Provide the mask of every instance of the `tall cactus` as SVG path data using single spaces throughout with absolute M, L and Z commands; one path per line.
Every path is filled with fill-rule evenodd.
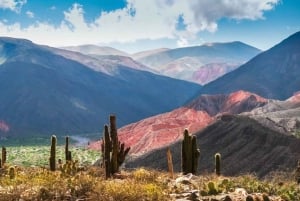
M 66 136 L 65 141 L 65 160 L 68 161 L 72 161 L 72 158 L 71 151 L 69 151 L 69 136 Z
M 3 145 L 2 148 L 2 165 L 3 167 L 6 162 L 7 158 L 7 152 L 5 147 Z
M 52 135 L 51 138 L 51 145 L 50 156 L 49 160 L 50 168 L 51 171 L 55 171 L 56 169 L 56 145 L 57 139 L 55 135 Z
M 102 146 L 101 151 L 102 149 L 103 163 L 105 168 L 106 178 L 108 178 L 115 173 L 119 172 L 119 168 L 122 164 L 124 162 L 125 158 L 128 153 L 130 149 L 130 147 L 129 147 L 125 149 L 125 144 L 120 142 L 118 139 L 117 132 L 116 122 L 116 118 L 113 114 L 110 117 L 110 130 L 106 124 L 104 127 L 104 139 L 102 143 Z
M 200 156 L 200 151 L 197 147 L 196 137 L 193 135 L 189 135 L 189 133 L 187 129 L 185 129 L 184 132 L 184 138 L 182 144 L 182 170 L 183 174 L 187 174 L 190 173 L 195 174 L 197 173 L 198 165 L 198 160 Z
M 216 153 L 215 156 L 215 172 L 217 176 L 220 176 L 221 174 L 221 154 L 220 153 Z
M 103 157 L 104 155 L 104 161 L 103 161 L 105 169 L 105 174 L 106 178 L 109 178 L 111 175 L 111 146 L 111 142 L 109 134 L 109 130 L 107 125 L 105 125 L 104 128 L 104 140 L 102 145 L 103 147 L 104 153 L 102 152 Z
M 295 178 L 297 183 L 300 184 L 300 160 L 298 160 L 297 168 L 296 169 L 295 174 Z
M 116 117 L 114 115 L 110 115 L 110 136 L 112 145 L 111 168 L 113 173 L 115 173 L 119 171 L 118 158 L 118 151 L 120 147 L 119 148 L 119 143 L 117 134 L 116 121 Z

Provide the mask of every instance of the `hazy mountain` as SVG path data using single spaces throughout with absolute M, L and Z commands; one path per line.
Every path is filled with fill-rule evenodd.
M 157 54 L 171 49 L 167 48 L 158 48 L 160 49 L 155 49 L 143 51 L 132 54 L 131 57 L 135 59 L 136 60 L 137 60 L 150 56 L 154 54 Z
M 258 55 L 237 69 L 206 85 L 202 90 L 203 93 L 213 94 L 222 93 L 230 93 L 237 90 L 244 90 L 252 92 L 267 98 L 270 98 L 283 100 L 293 95 L 293 93 L 300 90 L 300 32 L 297 32 L 272 48 Z
M 123 56 L 127 56 L 129 55 L 125 52 L 118 50 L 114 48 L 105 46 L 89 45 L 80 45 L 78 46 L 71 46 L 61 47 L 61 49 L 65 49 L 68 50 L 82 53 L 86 55 L 116 55 Z
M 63 56 L 68 59 L 74 60 L 95 70 L 106 74 L 114 76 L 118 76 L 119 73 L 118 70 L 119 67 L 122 66 L 138 70 L 148 71 L 149 72 L 153 72 L 153 70 L 142 64 L 132 59 L 131 57 L 115 55 L 86 55 L 79 52 L 77 52 L 61 49 L 56 48 L 48 47 L 49 51 L 50 51 L 56 54 Z
M 300 157 L 300 139 L 294 137 L 281 134 L 263 126 L 251 118 L 244 116 L 222 115 L 216 121 L 200 132 L 195 133 L 200 150 L 199 171 L 201 173 L 214 172 L 214 154 L 218 152 L 221 153 L 222 161 L 222 174 L 227 175 L 238 175 L 248 173 L 254 173 L 258 176 L 264 176 L 272 171 L 285 170 L 292 170 L 296 167 L 297 161 Z M 139 157 L 125 165 L 128 167 L 149 167 L 158 169 L 167 170 L 167 162 L 166 155 L 167 147 L 163 147 L 147 154 Z M 180 171 L 181 155 L 181 142 L 177 142 L 172 145 L 170 145 L 171 149 L 174 167 L 175 171 Z
M 258 54 L 260 50 L 240 42 L 231 42 L 229 43 L 212 43 L 199 46 L 171 49 L 163 49 L 160 51 L 147 52 L 147 54 L 138 54 L 135 58 L 140 62 L 148 66 L 161 74 L 178 79 L 186 80 L 202 84 L 205 84 L 231 71 Z
M 239 91 L 228 95 L 223 94 L 215 95 L 203 95 L 198 97 L 188 104 L 172 111 L 147 118 L 137 122 L 124 126 L 118 130 L 120 140 L 128 146 L 131 146 L 131 154 L 135 154 L 139 155 L 170 144 L 182 138 L 183 129 L 188 128 L 190 132 L 195 132 L 203 128 L 204 128 L 216 119 L 218 115 L 225 113 L 238 114 L 242 112 L 249 111 L 253 109 L 264 105 L 267 101 L 267 100 L 256 95 L 243 91 Z M 99 143 L 91 144 L 91 145 L 92 148 L 101 148 Z
M 118 64 L 106 66 L 106 61 L 96 59 L 77 53 L 77 59 L 82 58 L 81 62 L 70 59 L 75 55 L 69 51 L 69 57 L 59 55 L 57 49 L 37 45 L 27 40 L 8 38 L 0 38 L 0 56 L 1 60 L 0 71 L 0 120 L 2 133 L 21 135 L 26 134 L 53 134 L 101 132 L 103 125 L 107 120 L 109 114 L 114 113 L 118 116 L 118 127 L 153 115 L 171 110 L 183 104 L 199 90 L 200 86 L 192 83 L 172 79 Z M 87 61 L 94 61 L 89 66 Z

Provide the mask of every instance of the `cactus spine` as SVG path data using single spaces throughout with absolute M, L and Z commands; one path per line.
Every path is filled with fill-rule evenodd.
M 71 161 L 72 159 L 71 151 L 69 151 L 69 136 L 66 136 L 65 141 L 66 139 L 65 146 L 65 160 L 67 161 Z
M 5 147 L 3 145 L 2 147 L 2 157 L 1 166 L 5 166 L 4 165 L 6 162 L 7 156 L 7 152 Z
M 198 160 L 200 155 L 200 151 L 197 147 L 196 137 L 192 135 L 193 136 L 189 135 L 189 133 L 187 129 L 185 129 L 184 132 L 184 138 L 182 144 L 182 170 L 183 174 L 187 174 L 190 173 L 195 174 L 197 173 L 198 165 Z
M 221 174 L 221 154 L 220 153 L 216 153 L 215 156 L 215 172 L 217 176 L 220 176 Z
M 51 145 L 50 156 L 49 160 L 50 168 L 51 171 L 55 171 L 56 169 L 56 144 L 57 140 L 55 135 L 52 135 L 51 138 Z
M 118 139 L 117 132 L 116 122 L 116 118 L 113 114 L 110 117 L 110 130 L 106 124 L 104 127 L 104 140 L 102 143 L 102 150 L 103 162 L 105 169 L 106 178 L 108 178 L 115 173 L 119 172 L 119 168 L 122 164 L 124 162 L 125 158 L 128 153 L 130 149 L 130 147 L 129 147 L 125 149 L 125 144 L 120 142 Z

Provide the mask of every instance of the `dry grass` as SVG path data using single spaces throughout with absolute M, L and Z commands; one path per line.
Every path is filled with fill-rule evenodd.
M 0 201 L 17 200 L 31 201 L 38 200 L 66 200 L 119 201 L 133 201 L 141 200 L 158 201 L 171 200 L 170 193 L 181 193 L 185 189 L 173 180 L 169 178 L 167 172 L 162 172 L 140 168 L 136 170 L 123 172 L 115 178 L 107 180 L 104 179 L 103 170 L 97 167 L 88 167 L 86 170 L 77 172 L 76 174 L 68 175 L 59 171 L 52 172 L 46 169 L 38 167 L 14 167 L 15 175 L 13 178 L 9 174 L 10 167 L 1 168 L 0 185 Z M 191 189 L 197 189 L 203 194 L 209 195 L 212 193 L 209 188 L 209 183 L 213 183 L 216 194 L 227 193 L 233 192 L 237 188 L 243 188 L 249 193 L 260 193 L 272 196 L 279 196 L 288 201 L 300 200 L 300 189 L 289 174 L 276 173 L 271 177 L 264 180 L 260 180 L 252 175 L 245 175 L 237 177 L 217 177 L 214 175 L 204 175 L 196 177 L 189 185 Z M 182 176 L 177 173 L 177 177 Z

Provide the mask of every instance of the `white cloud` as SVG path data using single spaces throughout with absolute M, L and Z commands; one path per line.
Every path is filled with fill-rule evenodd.
M 30 11 L 27 11 L 26 14 L 29 18 L 34 18 L 34 13 Z
M 38 22 L 25 28 L 21 28 L 20 24 L 16 23 L 12 25 L 7 25 L 4 21 L 0 22 L 0 35 L 5 35 L 13 37 L 27 38 L 41 44 L 46 44 L 54 46 L 75 45 L 87 43 L 109 43 L 116 42 L 123 43 L 137 41 L 135 40 L 149 39 L 153 40 L 165 38 L 178 40 L 177 44 L 181 46 L 186 46 L 190 41 L 194 40 L 198 33 L 205 30 L 212 32 L 216 31 L 218 27 L 218 20 L 224 18 L 228 18 L 236 20 L 252 20 L 263 19 L 263 13 L 272 9 L 280 0 L 200 0 L 186 0 L 182 1 L 178 0 L 155 0 L 151 1 L 139 0 L 127 0 L 127 5 L 124 9 L 119 9 L 109 12 L 101 12 L 97 18 L 92 23 L 87 23 L 84 18 L 84 9 L 80 4 L 75 4 L 68 10 L 64 12 L 64 20 L 58 25 L 52 25 L 46 22 Z M 178 17 L 181 16 L 185 25 L 185 30 L 176 30 Z
M 26 4 L 27 1 L 25 0 L 0 0 L 0 9 L 8 9 L 16 12 L 20 12 L 21 7 L 25 4 Z

